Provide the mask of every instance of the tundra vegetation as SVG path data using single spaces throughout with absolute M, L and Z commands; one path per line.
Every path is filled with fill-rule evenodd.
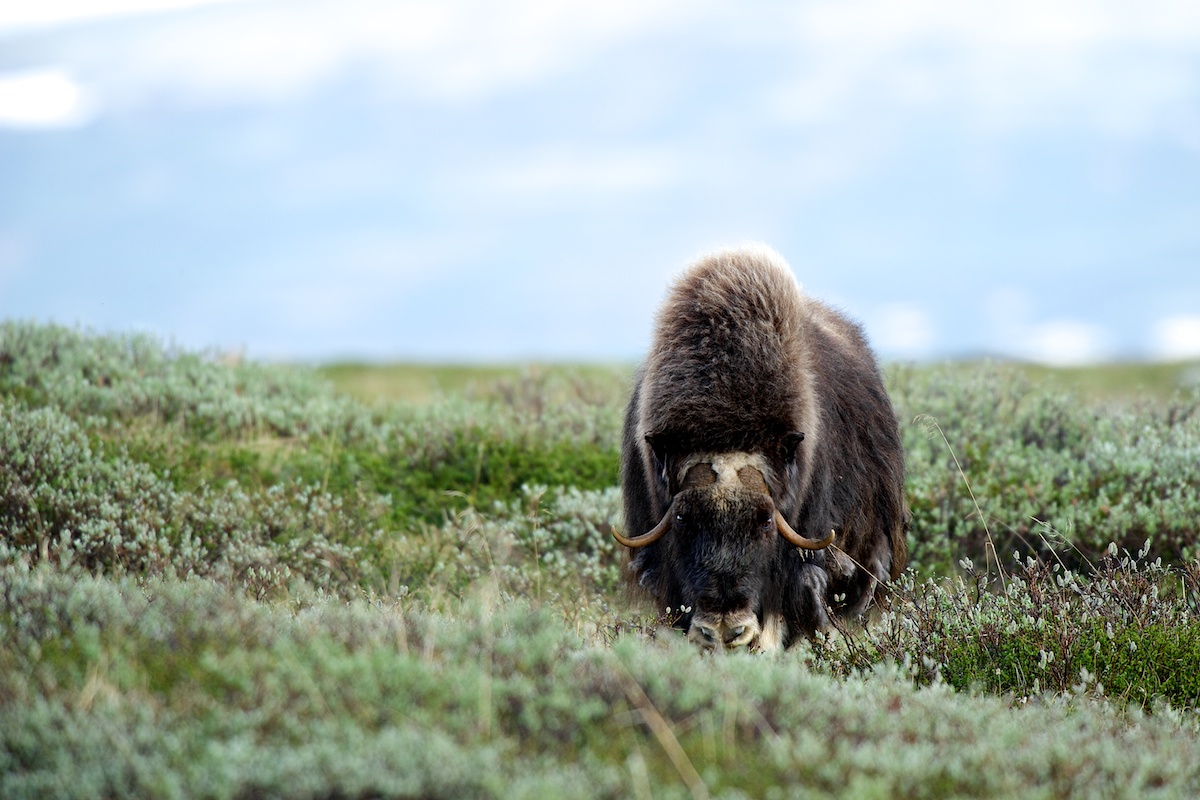
M 1015 797 L 1196 796 L 1200 789 L 1200 567 L 1200 392 L 1186 386 L 1127 396 L 1082 389 L 1075 378 L 992 364 L 891 367 L 886 375 L 908 453 L 911 569 L 890 586 L 887 605 L 865 625 L 847 625 L 773 656 L 702 656 L 666 624 L 678 609 L 637 609 L 621 594 L 621 549 L 610 535 L 620 516 L 617 463 L 629 368 L 495 370 L 474 381 L 460 372 L 388 372 L 344 367 L 334 372 L 250 363 L 178 349 L 142 335 L 98 335 L 50 325 L 0 322 L 0 797 L 212 798 L 521 797 Z

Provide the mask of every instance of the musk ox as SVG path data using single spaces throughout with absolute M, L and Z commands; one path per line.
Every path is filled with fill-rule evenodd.
M 903 497 L 904 461 L 897 420 L 872 353 L 859 326 L 827 306 L 803 294 L 786 263 L 771 249 L 756 246 L 714 253 L 691 266 L 673 284 L 658 313 L 651 348 L 637 375 L 625 418 L 621 466 L 626 534 L 614 533 L 629 550 L 629 577 L 658 605 L 682 612 L 677 624 L 702 648 L 775 650 L 829 625 L 829 611 L 850 617 L 865 612 L 880 582 L 896 577 L 906 564 L 907 509 Z

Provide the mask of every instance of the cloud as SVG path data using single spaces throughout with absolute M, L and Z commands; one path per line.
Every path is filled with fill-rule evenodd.
M 670 152 L 647 149 L 583 149 L 568 145 L 551 146 L 512 156 L 508 162 L 497 166 L 484 165 L 468 170 L 460 179 L 463 189 L 510 197 L 545 195 L 561 198 L 565 194 L 606 194 L 651 191 L 673 185 L 680 177 L 678 159 Z
M 1087 127 L 1116 138 L 1157 135 L 1191 145 L 1196 135 L 1179 121 L 1197 102 L 1195 70 L 1200 47 L 1200 6 L 1185 8 L 1170 0 L 1155 0 L 1143 5 L 1105 3 L 1100 0 L 1068 2 L 1029 0 L 987 4 L 929 0 L 897 4 L 888 0 L 853 0 L 849 2 L 807 3 L 796 7 L 790 28 L 797 60 L 793 73 L 771 90 L 768 102 L 781 120 L 800 126 L 848 121 L 867 113 L 875 124 L 901 124 L 915 112 L 939 109 L 953 114 L 968 126 L 994 134 L 1052 127 Z
M 1163 360 L 1181 360 L 1200 357 L 1200 315 L 1182 315 L 1162 319 L 1155 324 L 1153 333 L 1152 350 L 1153 357 Z
M 118 16 L 130 16 L 148 13 L 176 10 L 225 2 L 241 2 L 245 0 L 38 0 L 38 2 L 10 3 L 0 7 L 0 32 L 16 31 L 45 28 L 86 21 Z
M 6 187 L 24 214 L 45 214 L 36 229 L 41 280 L 78 255 L 83 235 L 58 236 L 88 214 L 88 229 L 122 236 L 121 253 L 145 237 L 160 255 L 202 250 L 270 276 L 246 286 L 276 300 L 279 317 L 329 333 L 353 323 L 355 303 L 416 296 L 424 286 L 399 269 L 375 275 L 371 265 L 417 264 L 421 259 L 339 241 L 311 258 L 329 275 L 293 275 L 257 262 L 296 241 L 308 247 L 325 227 L 365 219 L 450 239 L 495 245 L 489 254 L 443 262 L 485 264 L 492 272 L 561 269 L 562 253 L 595 252 L 597 283 L 612 241 L 674 265 L 678 253 L 742 238 L 762 239 L 806 255 L 807 271 L 863 309 L 880 350 L 915 358 L 934 352 L 987 351 L 1062 363 L 1091 360 L 1139 323 L 1091 305 L 1097 270 L 1194 251 L 1188 154 L 1182 148 L 1200 149 L 1200 8 L 1159 0 L 1133 5 L 1089 0 L 964 4 L 953 0 L 769 2 L 736 8 L 681 0 L 263 0 L 215 5 L 184 0 L 11 2 L 0 12 L 0 69 L 52 76 L 32 97 L 50 110 L 21 112 L 41 125 L 79 124 L 88 113 L 106 112 L 122 124 L 89 128 L 77 147 L 27 151 L 23 140 L 9 156 L 43 160 Z M 1133 185 L 1135 207 L 1080 195 L 1075 167 L 1112 160 L 1114 181 Z M 61 188 L 70 184 L 50 168 L 85 162 L 128 174 L 105 182 L 103 205 Z M 911 296 L 895 279 L 873 277 L 911 272 L 959 288 L 958 299 L 884 305 L 878 299 Z M 955 181 L 982 163 L 996 190 L 980 197 Z M 117 211 L 132 227 L 93 225 L 86 207 Z M 1156 346 L 1177 353 L 1186 337 L 1165 326 Z M 1046 280 L 1073 269 L 1092 291 Z M 372 288 L 361 297 L 339 286 L 339 279 Z M 1095 139 L 1141 139 L 1139 150 Z M 222 236 L 194 233 L 243 232 L 216 249 Z M 1018 286 L 988 297 L 995 281 Z M 315 292 L 284 281 L 313 281 Z
M 87 123 L 93 117 L 94 105 L 68 72 L 58 69 L 40 69 L 0 75 L 0 127 L 29 128 L 53 128 L 76 127 Z
M 514 0 L 500 4 L 457 0 L 344 0 L 340 2 L 181 2 L 111 3 L 123 11 L 181 9 L 177 14 L 159 15 L 145 25 L 106 29 L 103 37 L 81 35 L 70 29 L 41 31 L 49 48 L 64 50 L 126 103 L 153 102 L 165 92 L 188 101 L 207 103 L 275 102 L 302 94 L 349 69 L 365 68 L 378 77 L 380 92 L 458 102 L 528 83 L 554 79 L 609 45 L 630 40 L 646 30 L 669 27 L 672 8 L 683 7 L 680 0 L 616 0 L 601 4 L 578 1 Z M 81 6 L 75 19 L 85 20 L 91 16 Z M 68 12 L 56 16 L 67 22 Z
M 1028 290 L 1007 286 L 992 291 L 985 299 L 979 321 L 984 335 L 984 351 L 1002 356 L 1028 360 L 1049 365 L 1066 366 L 1096 363 L 1112 356 L 1112 336 L 1110 331 L 1099 325 L 1073 319 L 1046 319 L 1045 312 L 1039 313 L 1039 304 Z
M 779 63 L 756 87 L 764 120 L 802 126 L 860 124 L 865 115 L 875 124 L 903 124 L 916 110 L 946 110 L 988 130 L 1001 131 L 1048 125 L 1086 125 L 1123 137 L 1151 133 L 1195 138 L 1191 126 L 1180 121 L 1198 100 L 1194 73 L 1200 50 L 1200 8 L 1165 0 L 1123 5 L 1090 0 L 965 4 L 951 0 L 766 3 L 735 15 L 718 7 L 671 0 L 614 0 L 603 4 L 568 0 L 511 0 L 501 4 L 458 0 L 227 3 L 201 0 L 62 0 L 14 5 L 45 10 L 0 15 L 0 31 L 36 17 L 45 24 L 119 13 L 190 9 L 156 17 L 156 35 L 106 35 L 103 42 L 64 40 L 100 77 L 124 84 L 116 89 L 151 100 L 165 89 L 208 102 L 245 99 L 272 100 L 301 92 L 352 66 L 370 65 L 381 72 L 384 91 L 457 103 L 520 86 L 558 81 L 598 55 L 652 40 L 666 43 L 658 54 L 664 65 L 686 50 L 777 53 Z
M 1102 361 L 1108 355 L 1105 331 L 1098 326 L 1071 320 L 1055 320 L 1036 325 L 1029 329 L 1023 342 L 1019 343 L 1016 354 L 1037 362 L 1057 366 L 1080 365 Z
M 936 340 L 936 330 L 932 319 L 928 313 L 914 305 L 895 303 L 884 307 L 873 321 L 871 335 L 872 342 L 880 351 L 905 357 L 920 357 L 928 355 Z

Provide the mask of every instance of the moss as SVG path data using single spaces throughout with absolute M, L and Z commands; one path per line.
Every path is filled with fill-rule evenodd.
M 1200 709 L 1200 673 L 1195 669 L 1200 660 L 1200 621 L 1182 625 L 1153 624 L 1141 629 L 1131 626 L 1119 628 L 1109 638 L 1106 626 L 1097 624 L 1079 643 L 1077 660 L 1080 666 L 1086 668 L 1109 696 L 1151 707 L 1157 702 L 1165 701 L 1179 709 Z

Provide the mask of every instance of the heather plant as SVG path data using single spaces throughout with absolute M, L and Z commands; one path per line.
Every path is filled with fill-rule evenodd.
M 250 490 L 297 480 L 335 492 L 350 504 L 357 497 L 389 497 L 391 527 L 404 528 L 414 516 L 428 522 L 442 521 L 447 510 L 512 498 L 523 484 L 570 485 L 584 490 L 615 486 L 620 408 L 610 400 L 621 391 L 619 377 L 606 382 L 573 375 L 527 375 L 517 380 L 504 379 L 477 399 L 456 396 L 428 406 L 372 408 L 337 394 L 311 370 L 225 361 L 216 353 L 194 354 L 165 347 L 146 335 L 92 335 L 56 326 L 0 322 L 0 397 L 26 408 L 50 407 L 87 428 L 91 439 L 104 441 L 186 492 L 214 482 L 235 480 Z M 446 502 L 449 496 L 462 498 L 465 503 Z
M 616 485 L 621 406 L 629 377 L 623 372 L 583 375 L 529 372 L 419 406 L 367 406 L 337 394 L 310 370 L 223 361 L 215 354 L 191 354 L 158 344 L 144 335 L 95 336 L 54 326 L 0 323 L 0 393 L 22 408 L 52 408 L 84 427 L 92 447 L 146 468 L 184 494 L 235 480 L 247 494 L 297 482 L 336 495 L 351 517 L 368 517 L 383 504 L 383 528 L 402 532 L 422 523 L 438 525 L 469 508 L 485 510 L 516 497 L 524 485 L 563 486 L 599 491 Z M 1193 557 L 1200 511 L 1200 392 L 1179 392 L 1165 404 L 1107 407 L 1051 386 L 1039 386 L 1013 367 L 895 369 L 889 373 L 889 387 L 904 428 L 908 470 L 907 496 L 913 512 L 912 561 L 924 569 L 951 575 L 959 558 L 980 556 L 989 537 L 998 550 L 1045 556 L 1055 550 L 1075 568 L 1100 558 L 1110 541 L 1133 551 L 1149 538 L 1152 554 L 1175 562 Z

